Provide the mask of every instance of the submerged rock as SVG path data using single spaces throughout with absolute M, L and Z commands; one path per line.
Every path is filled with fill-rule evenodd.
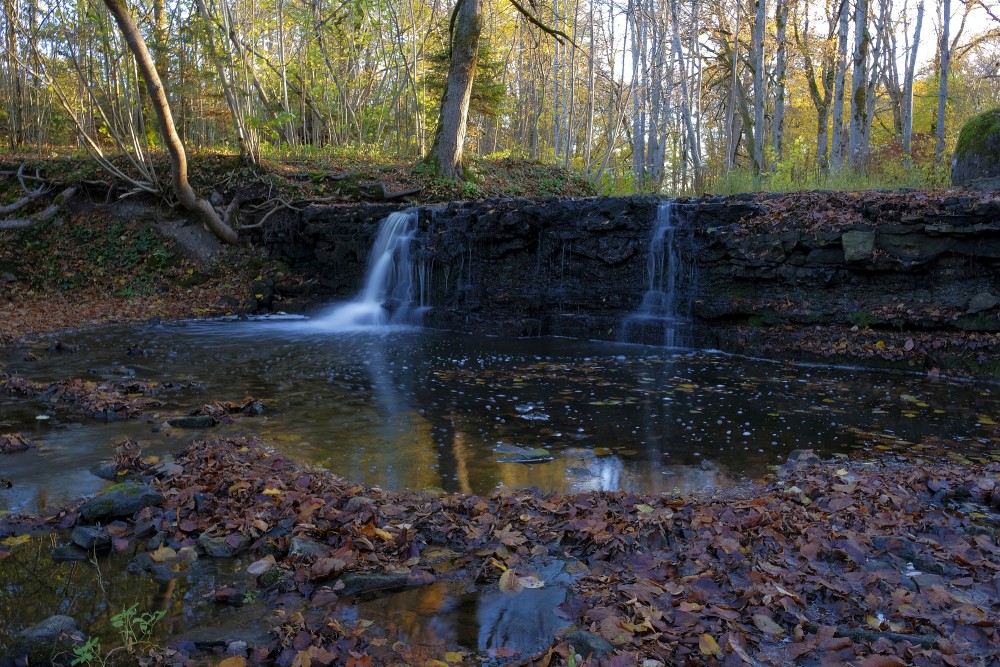
M 585 659 L 600 659 L 614 652 L 614 647 L 611 643 L 599 636 L 589 632 L 577 630 L 567 634 L 564 638 L 567 643 L 572 647 L 576 654 L 580 655 Z
M 209 415 L 194 415 L 192 416 L 186 416 L 176 417 L 166 420 L 169 425 L 176 428 L 182 428 L 195 429 L 208 428 L 214 426 L 217 422 L 215 418 Z
M 71 539 L 74 544 L 85 550 L 98 550 L 98 551 L 110 549 L 111 545 L 111 539 L 106 529 L 89 526 L 76 526 L 71 533 Z
M 6 650 L 0 661 L 0 667 L 19 665 L 70 665 L 75 658 L 71 648 L 83 644 L 87 637 L 80 630 L 75 619 L 64 615 L 54 615 L 20 633 Z
M 112 486 L 94 498 L 83 504 L 80 510 L 83 520 L 89 523 L 105 522 L 110 519 L 130 516 L 144 508 L 162 504 L 164 497 L 150 486 L 130 481 Z

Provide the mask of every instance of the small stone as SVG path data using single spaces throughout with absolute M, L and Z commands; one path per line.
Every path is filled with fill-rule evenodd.
M 589 632 L 577 630 L 567 634 L 564 639 L 572 648 L 574 652 L 586 659 L 599 659 L 611 654 L 615 650 L 613 645 L 602 637 Z
M 410 588 L 410 578 L 408 574 L 378 574 L 355 572 L 347 572 L 339 577 L 339 582 L 343 584 L 343 588 L 337 591 L 341 597 L 348 597 L 386 591 L 396 591 Z
M 1000 304 L 1000 300 L 996 296 L 989 292 L 981 292 L 970 299 L 967 310 L 967 314 L 974 314 L 988 310 L 993 308 Z
M 29 643 L 50 644 L 55 642 L 63 635 L 72 635 L 80 632 L 76 621 L 71 617 L 63 615 L 54 615 L 20 633 L 19 637 Z
M 283 588 L 285 583 L 291 579 L 291 572 L 279 567 L 273 567 L 258 578 L 258 583 L 261 588 L 265 590 L 270 590 Z
M 210 536 L 203 533 L 198 539 L 198 543 L 208 556 L 219 558 L 229 558 L 246 548 L 250 544 L 252 540 L 249 536 L 237 534 L 226 536 Z
M 214 417 L 210 415 L 194 415 L 192 416 L 186 416 L 176 417 L 166 420 L 169 425 L 176 428 L 199 429 L 212 427 L 217 423 Z
M 329 550 L 327 547 L 312 539 L 300 537 L 292 537 L 289 542 L 289 547 L 288 556 L 298 556 L 308 558 L 319 558 L 325 556 Z
M 110 481 L 116 481 L 118 478 L 118 471 L 114 464 L 110 461 L 104 461 L 91 468 L 89 472 L 98 477 Z
M 85 561 L 89 559 L 89 553 L 85 550 L 74 544 L 69 544 L 56 547 L 51 551 L 51 559 L 55 562 L 62 562 Z
M 8 283 L 12 283 L 17 281 L 17 277 L 13 273 L 5 271 L 0 276 L 4 282 Z
M 71 538 L 72 542 L 83 549 L 101 551 L 110 549 L 111 545 L 110 537 L 105 529 L 91 526 L 76 526 L 71 533 Z
M 841 238 L 845 262 L 854 262 L 871 260 L 874 255 L 875 243 L 875 237 L 874 233 L 865 231 L 846 231 Z

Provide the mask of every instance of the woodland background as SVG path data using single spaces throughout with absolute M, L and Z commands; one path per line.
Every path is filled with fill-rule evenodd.
M 476 4 L 482 16 L 465 149 L 472 158 L 522 158 L 569 167 L 586 174 L 600 191 L 719 192 L 813 187 L 934 186 L 946 183 L 951 151 L 962 123 L 977 112 L 1000 105 L 1000 4 L 993 0 L 576 0 L 458 0 Z M 167 91 L 179 135 L 189 150 L 230 148 L 252 162 L 271 157 L 348 153 L 417 161 L 428 154 L 438 127 L 458 8 L 446 0 L 142 0 L 128 5 L 148 44 Z M 0 33 L 5 48 L 0 65 L 0 140 L 10 152 L 43 153 L 69 146 L 85 151 L 138 189 L 159 190 L 154 158 L 159 138 L 142 79 L 113 19 L 100 0 L 3 0 Z M 477 178 L 474 165 L 463 176 Z

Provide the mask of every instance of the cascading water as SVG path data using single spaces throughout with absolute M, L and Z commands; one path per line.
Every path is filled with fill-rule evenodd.
M 375 242 L 371 252 L 363 290 L 354 300 L 336 307 L 314 322 L 317 327 L 332 330 L 354 330 L 395 325 L 418 325 L 422 310 L 422 279 L 411 257 L 411 243 L 417 231 L 418 213 L 417 208 L 392 213 L 380 222 Z
M 647 289 L 638 310 L 624 319 L 622 341 L 661 345 L 668 347 L 681 347 L 689 343 L 686 334 L 690 327 L 691 287 L 694 280 L 693 267 L 686 264 L 678 246 L 676 218 L 673 202 L 662 202 L 658 208 L 647 258 Z

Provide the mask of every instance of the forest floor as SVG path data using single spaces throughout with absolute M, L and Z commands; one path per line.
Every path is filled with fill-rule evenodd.
M 145 562 L 183 571 L 202 535 L 253 555 L 256 578 L 248 585 L 273 611 L 269 640 L 226 667 L 268 660 L 280 665 L 381 664 L 660 665 L 1000 665 L 1000 516 L 1000 463 L 967 464 L 886 454 L 878 460 L 820 461 L 806 452 L 764 481 L 706 498 L 612 493 L 560 496 L 511 489 L 489 497 L 398 493 L 369 488 L 287 460 L 255 439 L 194 442 L 167 467 L 123 455 L 114 460 L 122 471 L 143 478 L 163 494 L 163 503 L 140 511 L 115 531 L 112 549 L 146 552 Z M 210 262 L 183 256 L 133 211 L 89 206 L 58 224 L 0 233 L 0 344 L 15 344 L 29 336 L 116 322 L 211 316 L 241 312 L 251 300 L 255 280 L 284 271 L 247 248 L 225 248 Z M 512 596 L 545 584 L 545 563 L 564 562 L 573 579 L 568 598 L 554 611 L 566 624 L 551 644 L 524 654 L 395 642 L 383 618 L 335 618 L 331 606 L 344 592 L 347 572 L 394 576 L 395 588 L 422 587 L 436 581 L 462 581 Z M 481 166 L 476 189 L 434 181 L 418 168 L 290 161 L 270 165 L 266 175 L 249 175 L 231 156 L 196 156 L 195 185 L 207 193 L 216 186 L 225 199 L 247 177 L 289 200 L 363 201 L 420 187 L 421 197 L 589 195 L 589 185 L 568 173 L 516 161 Z M 143 416 L 141 387 L 93 394 L 93 386 L 37 387 L 0 370 L 0 391 L 86 405 L 117 406 L 127 419 Z M 40 530 L 66 530 L 84 522 L 76 505 L 46 518 L 0 516 L 0 562 L 17 557 L 17 535 Z M 867 363 L 885 348 L 884 337 L 846 332 L 838 358 Z M 190 643 L 166 644 L 146 654 L 151 663 L 184 664 L 196 656 Z M 99 179 L 80 158 L 44 170 L 54 181 Z M 997 342 L 972 336 L 958 341 L 982 361 L 1000 360 Z M 811 335 L 820 356 L 831 342 L 829 331 Z M 12 434 L 0 434 L 0 450 L 19 446 Z M 243 592 L 219 591 L 216 602 L 238 599 Z

